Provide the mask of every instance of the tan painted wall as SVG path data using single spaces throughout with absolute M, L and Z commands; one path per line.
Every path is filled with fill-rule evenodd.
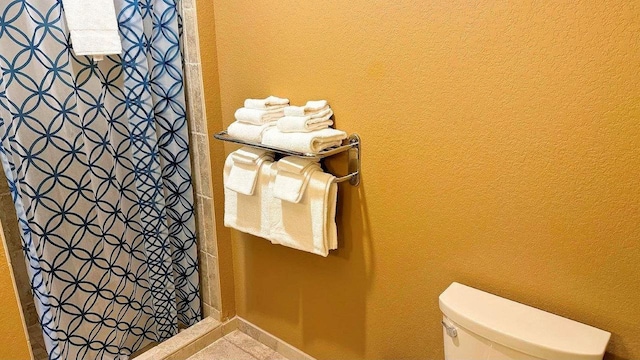
M 203 48 L 218 52 L 219 96 L 222 120 L 209 120 L 210 133 L 228 125 L 245 97 L 289 96 L 295 105 L 319 97 L 329 100 L 335 112 L 337 127 L 363 136 L 363 180 L 359 189 L 341 185 L 338 216 L 340 248 L 326 259 L 275 245 L 232 231 L 236 307 L 238 314 L 320 359 L 441 359 L 442 342 L 437 295 L 455 280 L 613 332 L 609 358 L 640 359 L 640 114 L 640 9 L 638 3 L 620 0 L 577 2 L 521 2 L 511 5 L 493 1 L 285 1 L 215 1 L 215 38 L 201 34 Z M 216 210 L 221 221 L 221 145 L 215 145 Z M 218 89 L 217 73 L 205 74 L 207 87 Z M 199 18 L 212 22 L 210 11 Z
M 26 335 L 25 326 L 21 314 L 21 310 L 18 303 L 18 299 L 7 254 L 4 247 L 5 242 L 1 223 L 0 225 L 0 296 L 2 304 L 0 307 L 0 325 L 2 329 L 0 331 L 0 359 L 22 360 L 31 359 L 31 354 L 28 341 Z

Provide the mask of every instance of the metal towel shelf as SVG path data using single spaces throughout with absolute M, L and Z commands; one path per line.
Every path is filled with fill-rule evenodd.
M 310 159 L 318 160 L 347 151 L 348 153 L 348 168 L 349 174 L 336 178 L 334 182 L 339 183 L 347 181 L 353 186 L 358 186 L 360 181 L 360 138 L 357 134 L 353 134 L 348 137 L 343 145 L 324 150 L 317 153 L 308 153 L 298 152 L 262 144 L 249 142 L 228 136 L 227 131 L 223 131 L 213 135 L 215 139 L 234 143 L 270 151 L 287 156 L 293 156 Z

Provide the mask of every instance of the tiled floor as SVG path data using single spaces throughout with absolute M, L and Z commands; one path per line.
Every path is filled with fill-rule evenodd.
M 188 360 L 289 360 L 277 352 L 240 331 L 236 330 L 223 337 L 187 359 Z

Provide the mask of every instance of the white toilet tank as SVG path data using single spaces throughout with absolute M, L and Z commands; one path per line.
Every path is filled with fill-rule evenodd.
M 556 360 L 602 360 L 611 333 L 494 295 L 454 282 L 439 296 L 439 303 L 443 316 L 445 360 L 508 360 L 519 359 L 526 360 L 533 359 Z

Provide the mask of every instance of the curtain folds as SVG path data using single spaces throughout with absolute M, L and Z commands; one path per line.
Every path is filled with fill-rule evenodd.
M 99 62 L 72 53 L 61 2 L 53 0 L 0 0 L 0 155 L 18 214 L 27 266 L 50 359 L 127 358 L 130 353 L 152 341 L 161 341 L 177 333 L 178 323 L 188 326 L 201 319 L 193 195 L 184 92 L 179 5 L 175 0 L 115 0 L 123 49 L 122 56 L 109 56 Z

